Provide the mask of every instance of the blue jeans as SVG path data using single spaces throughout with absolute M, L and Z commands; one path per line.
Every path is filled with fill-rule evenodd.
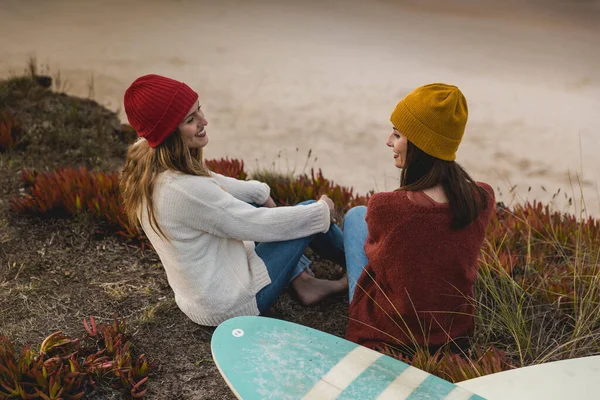
M 349 302 L 351 302 L 356 288 L 358 279 L 368 262 L 364 249 L 364 246 L 367 238 L 368 232 L 367 224 L 365 219 L 367 208 L 364 206 L 358 206 L 349 210 L 344 219 L 343 224 L 343 238 L 346 261 L 346 265 L 349 282 Z
M 271 283 L 260 290 L 256 295 L 257 306 L 261 313 L 266 312 L 274 303 L 289 283 L 297 277 L 310 265 L 310 261 L 303 253 L 308 246 L 318 255 L 344 266 L 344 248 L 342 231 L 333 223 L 327 233 L 321 233 L 302 238 L 280 242 L 259 243 L 255 248 L 256 252 L 266 265 Z M 299 206 L 314 203 L 314 199 L 297 204 Z

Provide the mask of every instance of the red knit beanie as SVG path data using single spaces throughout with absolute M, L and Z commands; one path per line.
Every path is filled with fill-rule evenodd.
M 124 99 L 124 107 L 129 123 L 136 131 L 138 136 L 146 139 L 150 147 L 156 147 L 174 132 L 198 98 L 198 94 L 184 83 L 160 75 L 150 74 L 136 79 L 125 92 Z

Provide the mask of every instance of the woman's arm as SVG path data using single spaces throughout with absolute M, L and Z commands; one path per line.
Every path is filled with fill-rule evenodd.
M 199 230 L 205 231 L 216 236 L 245 241 L 269 242 L 290 240 L 308 236 L 317 233 L 328 231 L 330 224 L 330 210 L 328 204 L 321 200 L 312 204 L 287 207 L 269 208 L 257 208 L 243 201 L 239 200 L 224 190 L 213 180 L 201 177 L 181 177 L 165 194 L 171 198 L 169 202 L 177 209 L 176 213 L 180 223 Z
M 222 175 L 217 173 L 211 172 L 214 178 L 223 189 L 237 199 L 247 203 L 253 203 L 257 205 L 262 205 L 270 199 L 270 189 L 267 184 L 254 180 L 244 181 Z

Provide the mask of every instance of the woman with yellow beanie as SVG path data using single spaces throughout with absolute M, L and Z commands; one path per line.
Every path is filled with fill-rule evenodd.
M 443 347 L 456 351 L 467 346 L 474 329 L 473 285 L 477 276 L 479 254 L 495 203 L 493 190 L 488 184 L 475 182 L 454 159 L 466 126 L 468 111 L 466 99 L 456 86 L 434 83 L 416 89 L 397 104 L 390 118 L 393 129 L 386 143 L 392 150 L 395 166 L 402 169 L 399 189 L 373 195 L 367 205 L 351 209 L 346 216 L 343 225 L 347 269 L 349 277 L 350 305 L 347 338 L 370 348 L 389 347 L 409 355 L 416 347 L 424 347 L 433 352 Z

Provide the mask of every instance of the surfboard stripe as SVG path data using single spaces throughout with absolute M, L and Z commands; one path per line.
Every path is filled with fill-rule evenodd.
M 421 383 L 412 393 L 406 400 L 431 399 L 443 399 L 451 392 L 452 392 L 455 386 L 449 382 L 432 375 L 431 375 Z
M 454 389 L 443 399 L 446 400 L 485 400 L 479 396 L 475 396 L 470 392 L 460 387 L 454 385 Z
M 309 399 L 313 400 L 322 399 L 334 399 L 342 393 L 353 381 L 382 356 L 382 354 L 361 346 L 357 346 L 343 358 L 320 379 L 305 395 L 302 399 Z
M 395 379 L 376 399 L 379 400 L 405 400 L 412 394 L 414 390 L 418 388 L 430 375 L 427 373 L 414 367 L 410 366 Z
M 379 394 L 395 380 L 399 374 L 406 370 L 409 366 L 387 356 L 383 356 L 377 360 L 348 386 L 340 395 L 336 400 L 374 399 Z

